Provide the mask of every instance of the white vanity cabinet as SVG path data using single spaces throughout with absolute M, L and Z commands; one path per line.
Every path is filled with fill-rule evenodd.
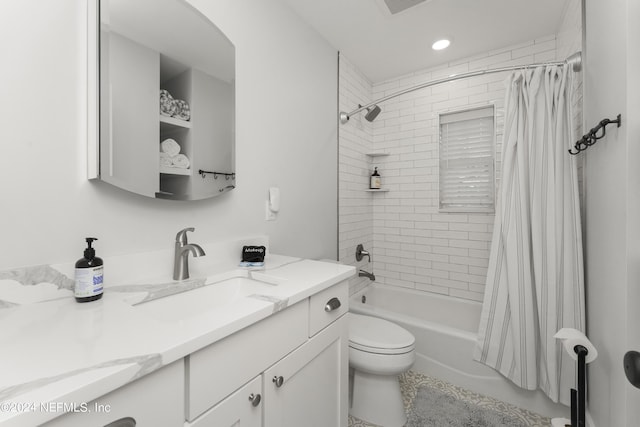
M 346 426 L 347 416 L 347 399 L 348 377 L 347 346 L 348 334 L 347 319 L 342 317 L 312 338 L 305 344 L 276 364 L 264 373 L 264 413 L 265 418 L 264 427 L 321 427 L 332 426 L 341 427 Z
M 348 407 L 348 327 L 346 314 L 348 310 L 348 282 L 344 281 L 313 295 L 244 328 L 138 380 L 122 387 L 90 403 L 110 405 L 110 412 L 74 413 L 61 416 L 45 425 L 49 427 L 127 427 L 132 426 L 203 427 L 346 427 Z M 108 424 L 126 418 L 134 419 L 136 424 Z
M 271 367 L 264 374 L 265 427 L 295 427 L 299 426 L 318 427 L 334 426 L 346 427 L 348 413 L 348 320 L 344 315 L 348 310 L 348 287 L 346 281 L 318 293 L 309 298 L 309 317 L 308 326 L 309 340 L 303 345 Z
M 292 306 L 194 353 L 186 358 L 186 421 L 193 421 L 203 413 L 265 370 L 293 350 L 305 342 L 307 338 L 306 319 L 309 310 L 305 300 Z
M 192 423 L 186 422 L 184 427 L 263 427 L 262 376 L 258 376 L 218 404 L 199 417 Z
M 184 365 L 183 360 L 179 360 L 132 383 L 128 384 L 86 404 L 87 412 L 69 413 L 42 425 L 48 427 L 95 427 L 112 426 L 122 427 L 145 426 L 182 426 L 184 419 Z M 84 410 L 83 406 L 77 405 L 79 411 Z
M 223 427 L 241 425 L 268 427 L 308 426 L 327 427 L 345 427 L 347 422 L 348 402 L 348 326 L 345 314 L 348 310 L 348 285 L 345 281 L 310 297 L 264 320 L 189 356 L 187 364 L 187 426 L 200 427 Z M 257 402 L 256 393 L 258 381 L 262 386 L 262 394 Z M 262 419 L 258 420 L 258 407 L 262 407 Z M 240 387 L 251 378 L 247 385 Z

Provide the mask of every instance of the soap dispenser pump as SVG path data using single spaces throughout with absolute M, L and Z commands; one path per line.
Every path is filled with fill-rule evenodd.
M 74 295 L 77 302 L 87 302 L 97 300 L 101 298 L 103 293 L 103 262 L 101 258 L 95 256 L 95 250 L 92 246 L 92 242 L 99 239 L 91 237 L 86 237 L 87 247 L 84 251 L 84 257 L 78 260 L 75 265 L 75 284 Z

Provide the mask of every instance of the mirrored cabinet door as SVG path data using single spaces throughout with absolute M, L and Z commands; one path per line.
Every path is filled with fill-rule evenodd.
M 99 0 L 99 13 L 99 179 L 128 191 L 150 197 L 183 200 L 195 200 L 217 196 L 235 188 L 235 50 L 232 44 L 212 22 L 182 0 Z

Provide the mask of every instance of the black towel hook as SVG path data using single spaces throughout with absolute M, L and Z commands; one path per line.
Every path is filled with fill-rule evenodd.
M 208 171 L 200 169 L 198 172 L 204 180 L 206 176 L 206 174 L 212 174 L 215 180 L 216 179 L 217 180 L 219 175 L 220 176 L 224 176 L 226 181 L 227 180 L 231 179 L 235 180 L 236 173 L 227 173 L 211 171 Z
M 613 123 L 616 123 L 618 128 L 621 126 L 621 114 L 618 114 L 615 120 L 608 119 L 604 119 L 599 122 L 597 126 L 593 128 L 579 140 L 574 145 L 575 152 L 570 149 L 567 151 L 572 155 L 576 155 L 582 151 L 586 150 L 590 146 L 595 144 L 599 139 L 603 138 L 606 134 L 606 126 Z M 599 130 L 602 132 L 598 135 Z

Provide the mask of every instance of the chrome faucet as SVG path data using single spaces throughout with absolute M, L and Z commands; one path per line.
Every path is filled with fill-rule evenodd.
M 364 270 L 360 269 L 359 272 L 358 276 L 361 277 L 367 277 L 369 280 L 374 281 L 375 281 L 375 275 Z
M 370 252 L 365 250 L 362 244 L 358 244 L 356 248 L 356 253 L 355 257 L 358 262 L 362 261 L 364 257 L 367 257 L 369 263 L 371 263 L 371 256 Z M 375 275 L 364 270 L 360 269 L 358 273 L 358 277 L 367 277 L 370 281 L 375 281 Z
M 175 247 L 173 280 L 184 280 L 189 278 L 188 258 L 189 252 L 195 257 L 206 255 L 204 251 L 198 244 L 189 244 L 187 238 L 187 232 L 196 230 L 192 227 L 188 227 L 178 232 L 176 236 Z

